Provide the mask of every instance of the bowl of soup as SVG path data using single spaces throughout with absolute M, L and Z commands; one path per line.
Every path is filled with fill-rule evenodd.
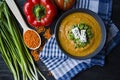
M 84 9 L 72 9 L 61 15 L 61 16 L 58 20 L 55 26 L 55 36 L 57 44 L 63 53 L 67 55 L 72 58 L 79 59 L 85 59 L 90 58 L 96 55 L 101 51 L 104 46 L 106 39 L 106 29 L 104 24 L 102 20 L 97 14 L 90 10 Z

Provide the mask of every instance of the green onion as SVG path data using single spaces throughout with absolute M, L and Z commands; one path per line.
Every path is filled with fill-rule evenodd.
M 21 80 L 20 74 L 20 72 L 22 76 L 22 80 L 39 80 L 39 75 L 44 79 L 42 80 L 46 80 L 44 76 L 41 73 L 35 64 L 27 48 L 24 43 L 22 36 L 14 18 L 14 17 L 8 8 L 5 2 L 6 1 L 0 1 L 0 51 L 5 62 L 12 74 L 13 74 L 14 80 Z

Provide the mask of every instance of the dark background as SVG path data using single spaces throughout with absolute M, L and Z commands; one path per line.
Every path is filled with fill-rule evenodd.
M 120 45 L 119 45 L 113 49 L 107 57 L 106 55 L 105 66 L 101 67 L 97 66 L 95 66 L 91 68 L 81 72 L 75 76 L 72 80 L 120 80 Z M 120 30 L 120 0 L 113 0 L 113 4 L 112 19 L 113 21 Z M 2 58 L 1 57 L 0 55 L 0 80 L 13 80 L 12 75 L 9 71 L 5 64 L 4 63 Z M 42 68 L 42 71 L 47 78 L 49 80 L 53 80 L 53 78 L 47 74 L 48 72 L 47 70 L 43 70 Z M 19 4 L 19 6 L 21 8 L 20 6 L 23 6 L 23 4 L 19 3 L 23 0 L 19 0 L 17 4 Z M 43 63 L 38 63 L 41 64 Z M 44 68 L 46 67 L 41 67 Z

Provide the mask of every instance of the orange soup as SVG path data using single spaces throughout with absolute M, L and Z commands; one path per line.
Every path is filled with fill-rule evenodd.
M 74 56 L 85 56 L 92 53 L 97 49 L 100 44 L 102 36 L 101 33 L 101 29 L 98 22 L 90 15 L 86 13 L 78 12 L 74 12 L 76 13 L 73 13 L 65 17 L 62 21 L 59 28 L 58 35 L 58 39 L 59 37 L 61 47 L 68 53 Z M 80 23 L 84 23 L 89 25 L 89 27 L 90 25 L 93 33 L 94 33 L 94 37 L 90 40 L 89 44 L 83 48 L 75 48 L 74 43 L 73 41 L 68 38 L 68 32 L 71 28 L 73 25 L 78 24 Z

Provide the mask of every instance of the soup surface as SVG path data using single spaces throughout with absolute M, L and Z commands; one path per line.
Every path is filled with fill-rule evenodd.
M 102 35 L 101 34 L 101 30 L 98 22 L 90 15 L 86 13 L 78 12 L 74 12 L 76 13 L 73 13 L 65 17 L 62 21 L 60 25 L 58 33 L 58 37 L 60 42 L 60 44 L 65 51 L 70 54 L 74 56 L 85 56 L 92 53 L 97 49 L 100 44 Z M 89 27 L 90 25 L 93 33 L 94 33 L 94 37 L 90 40 L 89 44 L 83 48 L 75 48 L 74 43 L 73 41 L 68 38 L 68 31 L 70 31 L 71 27 L 76 24 L 80 24 L 78 23 L 84 23 L 89 25 Z

